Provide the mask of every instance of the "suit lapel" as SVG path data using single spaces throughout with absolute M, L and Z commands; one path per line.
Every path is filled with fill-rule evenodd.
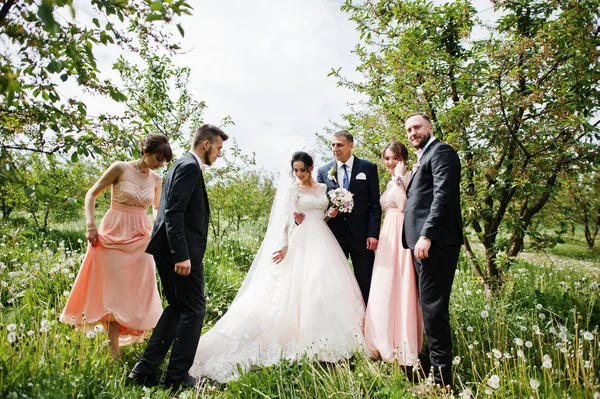
M 194 155 L 190 152 L 186 153 L 192 160 L 195 164 L 200 170 L 200 179 L 198 183 L 199 184 L 201 185 L 204 199 L 206 206 L 206 210 L 208 216 L 210 214 L 210 210 L 208 197 L 205 183 L 203 177 L 203 172 L 198 161 Z
M 417 169 L 411 172 L 409 182 L 406 188 L 406 189 L 407 194 L 409 190 L 416 175 L 419 171 L 421 163 L 426 162 L 429 156 L 432 152 L 434 147 L 438 145 L 440 141 L 436 139 L 436 140 L 429 145 L 423 153 L 420 159 L 417 163 L 418 166 Z
M 351 189 L 358 173 L 359 168 L 360 166 L 361 160 L 355 156 L 354 158 L 354 162 L 353 162 L 351 174 L 348 189 L 349 191 L 353 191 Z
M 327 169 L 326 178 L 333 183 L 334 188 L 339 188 L 337 172 L 338 172 L 337 167 L 337 162 L 338 161 L 334 160 L 327 165 Z M 334 171 L 334 175 L 335 179 L 332 181 L 329 177 L 329 172 L 333 167 Z

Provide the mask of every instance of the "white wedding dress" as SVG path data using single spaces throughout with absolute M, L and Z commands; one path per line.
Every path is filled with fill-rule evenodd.
M 292 186 L 288 199 L 288 213 L 294 210 L 305 213 L 305 220 L 296 227 L 289 214 L 285 226 L 285 237 L 289 237 L 288 254 L 280 264 L 274 264 L 270 258 L 273 251 L 281 248 L 282 244 L 267 236 L 241 289 L 229 309 L 210 331 L 201 337 L 190 375 L 206 377 L 222 383 L 239 378 L 239 369 L 245 372 L 253 368 L 278 364 L 283 358 L 295 361 L 305 356 L 328 362 L 332 362 L 351 357 L 358 351 L 367 352 L 362 332 L 365 312 L 365 307 L 360 290 L 346 258 L 323 218 L 328 205 L 325 185 L 321 184 L 312 188 Z

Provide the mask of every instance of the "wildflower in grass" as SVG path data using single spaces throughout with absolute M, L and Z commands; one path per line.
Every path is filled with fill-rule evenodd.
M 552 326 L 551 326 L 548 331 L 552 334 L 556 334 L 557 330 Z
M 12 332 L 16 331 L 17 327 L 16 324 L 12 323 L 7 325 L 7 330 L 8 332 Z
M 502 352 L 496 349 L 492 349 L 493 354 L 496 359 L 501 359 L 503 355 L 502 356 Z
M 532 348 L 533 345 L 531 341 L 527 341 L 526 340 L 525 345 L 527 348 Z
M 474 330 L 472 326 L 468 326 L 467 329 L 468 332 L 473 332 Z
M 17 336 L 15 332 L 9 332 L 7 336 L 7 339 L 10 344 L 15 343 L 17 339 Z
M 499 376 L 494 374 L 495 375 L 490 376 L 487 381 L 487 385 L 494 389 L 498 389 L 500 384 L 500 380 Z
M 523 346 L 524 342 L 521 338 L 516 338 L 515 337 L 514 342 L 517 346 Z
M 542 367 L 547 369 L 551 369 L 553 365 L 552 364 L 552 358 L 548 355 L 546 353 L 543 357 Z
M 518 350 L 517 351 L 517 356 L 522 359 L 526 359 L 525 358 L 524 352 L 520 349 Z
M 594 392 L 593 398 L 596 399 L 600 399 L 600 392 L 596 391 L 597 392 Z
M 50 322 L 47 320 L 42 320 L 40 324 L 41 328 L 40 327 L 40 332 L 44 332 L 43 333 L 47 332 L 50 326 Z
M 27 333 L 27 335 L 31 337 L 32 336 L 36 333 L 32 330 L 29 330 Z
M 453 360 L 452 363 L 453 365 L 457 365 L 460 364 L 461 359 L 460 356 L 456 356 Z
M 489 312 L 486 310 L 482 310 L 480 314 L 481 318 L 485 319 L 485 318 L 489 317 Z
M 588 331 L 584 331 L 583 334 L 583 338 L 588 341 L 592 341 L 594 338 L 594 334 Z
M 566 341 L 567 341 L 567 336 L 565 332 L 560 332 L 558 335 L 561 340 Z
M 485 389 L 485 393 L 488 395 L 490 395 L 494 392 L 490 389 Z
M 99 333 L 103 333 L 104 331 L 104 326 L 102 324 L 98 324 L 94 326 L 94 332 Z
M 473 397 L 473 394 L 471 390 L 467 388 L 466 389 L 462 391 L 459 395 L 459 398 L 462 399 L 469 399 Z
M 546 315 L 543 313 L 539 313 L 538 316 L 541 320 L 545 320 L 546 319 Z
M 96 333 L 93 331 L 88 331 L 86 334 L 87 338 L 91 339 L 95 338 Z
M 541 304 L 538 303 L 536 306 L 537 311 L 538 310 L 541 310 L 543 308 Z
M 591 361 L 586 361 L 588 360 L 584 361 L 584 368 L 588 369 L 592 367 Z
M 65 297 L 69 296 L 70 292 L 68 290 L 64 290 L 63 292 L 63 296 L 67 296 Z
M 540 382 L 538 380 L 534 379 L 530 379 L 530 387 L 535 390 L 537 390 L 540 386 Z

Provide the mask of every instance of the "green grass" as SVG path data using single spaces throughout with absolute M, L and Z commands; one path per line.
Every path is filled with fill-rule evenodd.
M 486 297 L 479 283 L 462 260 L 455 279 L 451 307 L 451 320 L 454 336 L 456 398 L 474 397 L 481 398 L 600 398 L 600 383 L 596 372 L 600 366 L 599 356 L 600 294 L 597 269 L 583 269 L 577 266 L 579 257 L 573 254 L 588 251 L 567 241 L 553 249 L 571 260 L 560 265 L 518 261 L 508 273 L 502 292 L 491 298 Z M 80 232 L 68 225 L 49 236 L 23 234 L 12 227 L 4 226 L 0 234 L 0 398 L 168 398 L 173 396 L 168 390 L 140 388 L 127 383 L 126 375 L 143 350 L 144 344 L 125 347 L 123 360 L 113 360 L 109 354 L 106 336 L 99 334 L 91 338 L 57 321 L 82 259 L 81 245 L 71 245 Z M 177 394 L 182 398 L 409 398 L 408 389 L 411 385 L 399 367 L 359 356 L 332 365 L 306 360 L 299 363 L 287 362 L 243 375 L 239 380 L 222 386 L 217 384 Z M 218 250 L 210 246 L 206 256 L 207 312 L 205 331 L 226 311 L 238 288 L 258 246 L 257 233 L 230 237 Z

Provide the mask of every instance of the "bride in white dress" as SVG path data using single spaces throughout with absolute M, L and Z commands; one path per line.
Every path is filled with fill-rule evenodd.
M 367 348 L 362 334 L 365 307 L 358 284 L 338 243 L 323 219 L 328 206 L 326 187 L 312 179 L 313 159 L 308 153 L 300 151 L 293 154 L 290 167 L 282 173 L 265 237 L 241 288 L 229 309 L 210 331 L 201 337 L 190 376 L 205 377 L 223 383 L 239 378 L 239 370 L 246 372 L 253 368 L 278 364 L 283 359 L 296 361 L 304 357 L 330 362 L 352 357 L 356 352 L 366 352 Z M 305 218 L 297 227 L 293 221 L 293 211 L 304 212 Z

